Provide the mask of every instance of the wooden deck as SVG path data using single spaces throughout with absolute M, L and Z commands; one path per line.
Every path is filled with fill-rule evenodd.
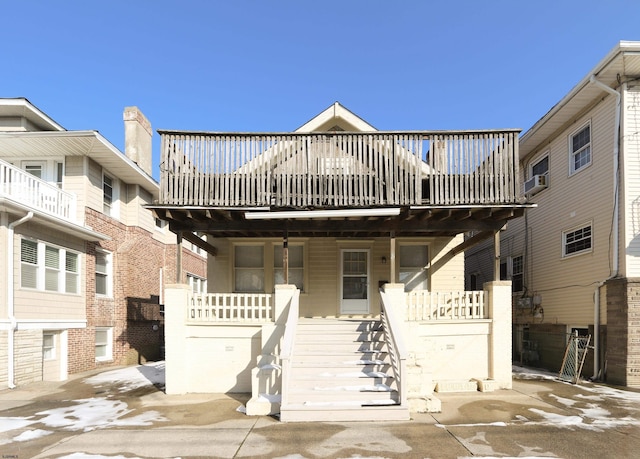
M 429 205 L 437 206 L 517 204 L 521 197 L 517 158 L 518 130 L 496 131 L 445 131 L 349 133 L 342 132 L 261 134 L 257 133 L 209 133 L 161 131 L 162 149 L 159 206 L 229 207 L 262 207 L 295 209 L 350 208 Z

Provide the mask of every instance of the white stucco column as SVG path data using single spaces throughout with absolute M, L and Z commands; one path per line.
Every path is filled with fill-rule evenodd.
M 274 321 L 277 325 L 286 324 L 288 312 L 289 312 L 288 305 L 296 290 L 296 285 L 288 285 L 280 284 L 275 286 L 274 313 Z
M 166 285 L 164 298 L 165 310 L 165 377 L 166 387 L 165 389 L 167 394 L 183 394 L 187 393 L 187 388 L 186 383 L 188 379 L 186 376 L 190 373 L 186 367 L 186 329 L 186 320 L 188 308 L 188 296 L 190 289 L 189 285 L 179 284 Z
M 488 316 L 492 321 L 489 342 L 489 377 L 497 382 L 499 388 L 506 389 L 512 389 L 512 290 L 511 281 L 492 281 L 484 284 L 484 290 L 488 292 L 487 306 L 488 310 Z

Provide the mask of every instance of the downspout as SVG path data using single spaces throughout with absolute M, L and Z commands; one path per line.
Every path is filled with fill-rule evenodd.
M 611 275 L 606 279 L 598 283 L 594 296 L 594 372 L 593 379 L 598 379 L 600 376 L 600 361 L 599 357 L 600 349 L 599 337 L 600 327 L 600 289 L 607 281 L 617 276 L 619 271 L 619 197 L 620 193 L 619 166 L 620 133 L 621 117 L 621 93 L 604 84 L 596 79 L 595 75 L 590 76 L 590 82 L 594 84 L 610 94 L 616 95 L 616 105 L 614 129 L 614 137 L 613 156 L 614 164 L 613 168 L 614 178 L 614 203 L 613 226 L 613 263 Z
M 14 334 L 17 328 L 17 321 L 15 316 L 14 293 L 14 246 L 14 228 L 30 220 L 33 216 L 33 212 L 29 211 L 25 216 L 18 220 L 13 222 L 8 225 L 7 250 L 7 268 L 8 272 L 7 277 L 7 300 L 8 318 L 10 323 L 10 327 L 8 331 L 8 363 L 7 376 L 8 380 L 7 384 L 9 389 L 15 389 L 15 367 L 14 363 L 15 345 L 15 339 Z

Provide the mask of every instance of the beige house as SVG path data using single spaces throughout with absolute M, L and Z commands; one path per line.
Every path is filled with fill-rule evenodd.
M 175 282 L 177 271 L 183 273 L 182 281 L 200 285 L 206 280 L 204 256 L 186 248 L 180 270 L 176 264 L 176 238 L 144 206 L 158 197 L 159 185 L 151 176 L 151 128 L 145 117 L 133 106 L 124 111 L 126 156 L 96 131 L 68 131 L 24 98 L 0 99 L 0 385 L 10 388 L 35 381 L 66 379 L 68 374 L 104 366 L 137 363 L 142 360 L 161 358 L 164 321 L 160 309 L 162 287 L 165 279 Z
M 524 217 L 510 222 L 501 234 L 502 278 L 512 279 L 514 294 L 514 360 L 556 370 L 562 362 L 568 335 L 575 332 L 592 336 L 589 354 L 583 373 L 613 383 L 640 388 L 640 351 L 637 296 L 640 274 L 639 210 L 640 196 L 640 42 L 620 42 L 565 96 L 520 139 L 520 172 L 525 194 L 537 207 L 527 210 Z M 476 246 L 467 253 L 468 286 L 477 285 L 493 276 L 493 246 Z
M 205 233 L 208 237 L 208 294 L 196 295 L 179 285 L 169 287 L 166 294 L 167 351 L 166 356 L 167 392 L 253 392 L 247 408 L 249 414 L 279 413 L 283 421 L 319 420 L 408 419 L 410 410 L 438 409 L 434 391 L 493 389 L 511 387 L 510 282 L 489 282 L 475 291 L 464 291 L 464 250 L 483 238 L 491 237 L 509 220 L 524 213 L 517 161 L 517 131 L 381 132 L 337 102 L 291 133 L 213 133 L 162 131 L 161 188 L 158 204 L 150 206 L 177 234 Z M 461 235 L 469 230 L 479 230 L 477 238 L 466 242 Z

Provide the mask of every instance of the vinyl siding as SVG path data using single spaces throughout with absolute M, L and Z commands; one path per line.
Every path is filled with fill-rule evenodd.
M 624 94 L 623 105 L 624 109 L 623 126 L 623 143 L 621 147 L 624 157 L 622 166 L 624 171 L 624 199 L 621 205 L 623 221 L 625 222 L 623 248 L 624 273 L 628 277 L 640 277 L 640 86 L 633 86 Z
M 17 226 L 14 238 L 14 294 L 15 314 L 18 319 L 59 320 L 86 320 L 85 282 L 84 242 L 71 239 L 67 236 L 40 225 L 30 222 Z M 78 294 L 55 293 L 41 290 L 26 289 L 21 287 L 21 240 L 23 236 L 27 237 L 60 247 L 64 247 L 79 253 L 78 267 L 79 265 L 80 290 Z
M 63 186 L 65 191 L 72 193 L 76 196 L 77 201 L 76 208 L 76 218 L 78 222 L 84 222 L 84 208 L 86 204 L 86 197 L 88 184 L 85 172 L 85 167 L 87 163 L 86 157 L 76 157 L 70 156 L 65 158 L 65 176 L 63 182 Z
M 290 239 L 288 244 L 304 243 L 307 251 L 305 270 L 305 286 L 300 298 L 300 315 L 305 316 L 337 316 L 340 310 L 339 288 L 340 284 L 340 257 L 341 249 L 368 249 L 370 254 L 369 265 L 370 276 L 369 293 L 371 315 L 379 314 L 378 286 L 391 280 L 390 240 L 386 238 L 366 239 L 308 238 L 310 239 Z M 430 290 L 456 291 L 464 290 L 464 255 L 460 254 L 445 262 L 440 262 L 450 249 L 462 242 L 462 235 L 455 238 L 426 238 L 396 239 L 397 247 L 406 243 L 423 243 L 428 246 L 429 255 L 431 259 L 431 267 L 428 271 Z M 273 267 L 272 249 L 273 245 L 282 243 L 280 239 L 257 240 L 253 239 L 215 239 L 214 244 L 218 250 L 218 256 L 209 257 L 208 286 L 210 292 L 231 292 L 233 288 L 233 244 L 265 243 L 265 284 L 268 292 L 273 282 Z M 399 261 L 396 257 L 396 276 L 398 272 Z M 386 264 L 381 260 L 386 257 Z
M 509 223 L 501 238 L 501 257 L 525 255 L 525 284 L 530 295 L 537 291 L 542 297 L 543 321 L 549 323 L 563 323 L 575 326 L 593 323 L 593 295 L 597 283 L 606 279 L 611 274 L 610 265 L 611 254 L 609 241 L 612 228 L 613 190 L 613 139 L 615 98 L 609 96 L 557 135 L 524 162 L 522 170 L 527 171 L 530 164 L 549 151 L 549 187 L 529 199 L 539 207 L 527 210 L 526 225 L 524 217 Z M 590 121 L 591 125 L 591 164 L 570 176 L 569 136 Z M 588 224 L 592 224 L 592 248 L 590 252 L 563 258 L 563 233 Z

